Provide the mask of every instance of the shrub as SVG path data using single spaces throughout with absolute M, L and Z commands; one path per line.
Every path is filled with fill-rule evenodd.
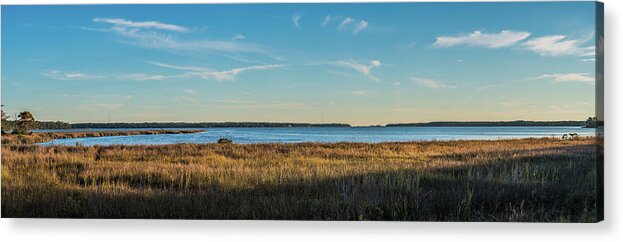
M 217 143 L 222 144 L 230 144 L 234 142 L 230 139 L 226 138 L 220 138 L 217 142 Z

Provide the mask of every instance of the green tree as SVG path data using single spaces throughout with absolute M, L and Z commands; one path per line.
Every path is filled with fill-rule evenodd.
M 28 132 L 35 127 L 35 120 L 33 115 L 28 111 L 22 111 L 18 116 L 18 122 L 17 133 L 26 133 Z

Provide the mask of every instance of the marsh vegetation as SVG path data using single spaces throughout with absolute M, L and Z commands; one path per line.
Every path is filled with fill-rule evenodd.
M 2 144 L 2 217 L 131 218 L 200 219 L 276 219 L 299 220 L 406 220 L 429 221 L 511 221 L 596 222 L 595 199 L 596 172 L 595 167 L 596 146 L 594 138 L 581 138 L 570 140 L 544 138 L 488 141 L 405 142 L 372 144 L 361 143 L 237 144 L 212 144 L 77 146 L 42 146 L 27 144 Z

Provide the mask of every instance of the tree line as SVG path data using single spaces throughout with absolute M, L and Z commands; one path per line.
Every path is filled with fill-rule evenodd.
M 603 125 L 603 121 L 599 121 L 599 123 L 595 117 L 590 117 L 585 121 L 571 121 L 573 120 L 565 121 L 527 121 L 523 120 L 511 121 L 444 121 L 436 122 L 414 123 L 407 123 L 387 124 L 386 127 L 434 127 L 457 126 L 579 126 L 595 128 L 598 122 L 600 126 Z
M 241 127 L 245 128 L 260 127 L 350 127 L 349 124 L 332 123 L 324 124 L 302 123 L 253 122 L 199 122 L 195 123 L 181 122 L 145 122 L 143 123 L 79 123 L 71 124 L 71 127 L 76 129 L 87 128 L 226 128 Z
M 249 122 L 198 122 L 194 123 L 186 122 L 154 122 L 132 123 L 117 122 L 117 123 L 72 123 L 57 121 L 36 121 L 32 113 L 28 111 L 24 111 L 18 114 L 13 120 L 9 120 L 8 116 L 2 109 L 2 134 L 10 131 L 14 134 L 19 134 L 28 133 L 34 129 L 78 129 L 101 128 L 234 128 L 275 127 L 273 128 L 288 127 L 350 127 L 350 124 L 336 123 L 319 124 L 309 123 Z M 511 121 L 451 121 L 416 123 L 407 123 L 387 124 L 386 127 L 434 127 L 457 126 L 581 126 L 589 128 L 594 128 L 598 126 L 603 126 L 603 121 L 599 120 L 595 117 L 590 117 L 585 121 L 527 121 L 523 120 Z

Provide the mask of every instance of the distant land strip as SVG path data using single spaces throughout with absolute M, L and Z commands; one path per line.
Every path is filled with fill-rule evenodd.
M 127 122 L 105 123 L 72 123 L 57 121 L 36 121 L 36 129 L 86 129 L 109 128 L 241 128 L 264 127 L 276 128 L 283 127 L 351 127 L 351 124 L 337 123 L 300 123 L 278 122 L 149 122 L 131 123 Z M 595 127 L 595 125 L 588 124 L 586 121 L 532 121 L 518 120 L 516 121 L 442 121 L 414 123 L 396 123 L 384 125 L 371 125 L 365 127 L 439 127 L 460 126 L 464 127 L 469 126 L 570 126 Z M 3 121 L 3 125 L 7 125 L 11 127 L 15 125 L 15 121 Z M 604 125 L 601 120 L 598 125 Z
M 456 126 L 586 126 L 588 122 L 584 121 L 530 121 L 518 120 L 516 121 L 441 121 L 437 122 L 415 123 L 407 123 L 387 124 L 386 127 L 394 127 L 417 126 L 433 127 Z

